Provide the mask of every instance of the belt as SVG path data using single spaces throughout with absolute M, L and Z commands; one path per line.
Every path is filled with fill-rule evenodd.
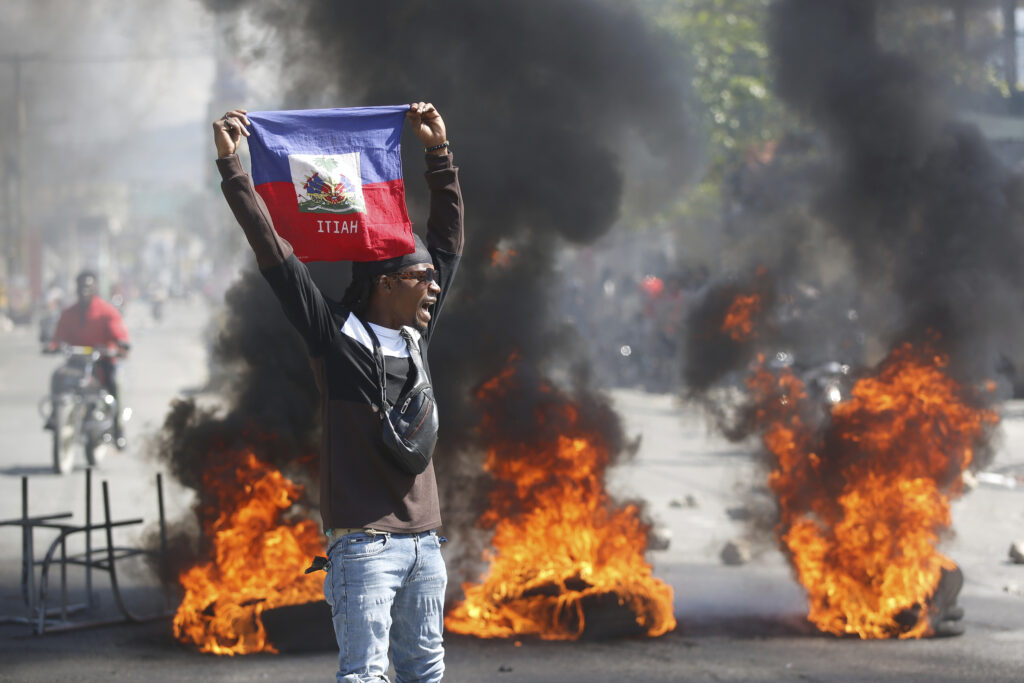
M 375 530 L 371 528 L 333 528 L 327 530 L 326 534 L 327 536 L 329 545 L 336 541 L 338 539 L 346 535 L 357 533 L 365 533 L 371 536 L 390 533 Z
M 325 534 L 328 540 L 328 549 L 339 539 L 346 535 L 358 533 L 364 533 L 371 536 L 382 535 L 390 536 L 390 532 L 380 531 L 369 528 L 334 528 L 326 530 Z M 305 570 L 305 574 L 309 574 L 313 572 L 322 570 L 326 572 L 330 565 L 330 561 L 327 557 L 319 556 L 315 556 L 310 567 Z

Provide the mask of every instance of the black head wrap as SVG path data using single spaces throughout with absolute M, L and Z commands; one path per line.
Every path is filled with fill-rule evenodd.
M 397 272 L 405 267 L 425 263 L 432 263 L 432 258 L 425 244 L 417 234 L 413 233 L 414 243 L 414 249 L 411 253 L 379 261 L 352 262 L 352 280 L 371 279 L 381 275 Z

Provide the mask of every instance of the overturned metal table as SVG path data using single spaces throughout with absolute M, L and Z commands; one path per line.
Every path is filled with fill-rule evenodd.
M 155 614 L 137 615 L 129 609 L 122 595 L 117 570 L 117 561 L 142 555 L 157 555 L 162 568 L 166 568 L 167 542 L 163 495 L 162 474 L 156 474 L 156 484 L 160 542 L 159 550 L 153 551 L 141 547 L 115 546 L 113 538 L 113 528 L 143 524 L 143 518 L 116 520 L 111 519 L 108 481 L 102 481 L 104 519 L 95 525 L 92 520 L 92 468 L 85 471 L 85 524 L 63 522 L 74 516 L 70 511 L 34 516 L 29 515 L 29 477 L 21 477 L 22 513 L 20 518 L 0 521 L 0 526 L 18 526 L 22 531 L 21 588 L 27 611 L 26 616 L 0 615 L 0 622 L 29 624 L 36 635 L 124 622 L 143 622 L 172 615 L 170 594 L 164 585 L 164 610 Z M 92 583 L 93 570 L 109 573 L 114 601 L 122 616 L 115 619 L 98 619 L 72 622 L 69 617 L 73 614 L 96 607 Z M 69 604 L 67 570 L 69 565 L 83 567 L 86 599 L 83 603 Z M 41 560 L 35 559 L 35 532 L 38 528 L 54 530 L 58 533 Z M 60 606 L 47 607 L 50 569 L 55 563 L 60 569 Z M 85 549 L 83 553 L 68 555 L 67 539 L 79 534 L 84 535 Z M 98 531 L 105 532 L 105 547 L 93 548 L 91 536 Z M 37 583 L 36 567 L 41 567 Z

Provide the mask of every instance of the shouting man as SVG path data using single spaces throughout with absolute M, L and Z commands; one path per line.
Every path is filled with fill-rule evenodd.
M 402 434 L 399 445 L 420 439 L 419 455 L 432 453 L 437 417 L 430 390 L 427 348 L 457 268 L 463 245 L 463 208 L 457 169 L 448 148 L 445 124 L 431 103 L 412 103 L 407 118 L 426 151 L 426 179 L 431 195 L 426 244 L 416 235 L 414 252 L 383 261 L 353 263 L 352 280 L 341 302 L 327 300 L 286 241 L 277 234 L 265 206 L 235 153 L 242 137 L 251 135 L 246 110 L 233 110 L 212 124 L 224 194 L 255 255 L 258 267 L 306 344 L 321 394 L 322 436 L 320 471 L 320 508 L 328 543 L 324 594 L 331 608 L 340 653 L 337 681 L 387 681 L 389 637 L 398 681 L 440 681 L 443 673 L 443 602 L 447 579 L 437 530 L 441 523 L 433 463 L 409 469 L 395 455 L 395 429 Z M 421 414 L 416 424 L 401 424 L 400 416 L 414 399 Z

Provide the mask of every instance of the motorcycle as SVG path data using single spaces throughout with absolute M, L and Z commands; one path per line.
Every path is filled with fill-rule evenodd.
M 116 398 L 110 394 L 96 375 L 96 363 L 102 358 L 114 358 L 118 352 L 86 346 L 64 346 L 65 362 L 52 373 L 50 385 L 50 394 L 42 398 L 39 404 L 40 415 L 47 419 L 45 428 L 52 431 L 52 453 L 54 473 L 65 474 L 71 471 L 79 451 L 83 453 L 90 467 L 99 465 L 114 445 L 115 412 L 122 409 L 122 424 L 131 418 L 131 409 L 120 407 Z

